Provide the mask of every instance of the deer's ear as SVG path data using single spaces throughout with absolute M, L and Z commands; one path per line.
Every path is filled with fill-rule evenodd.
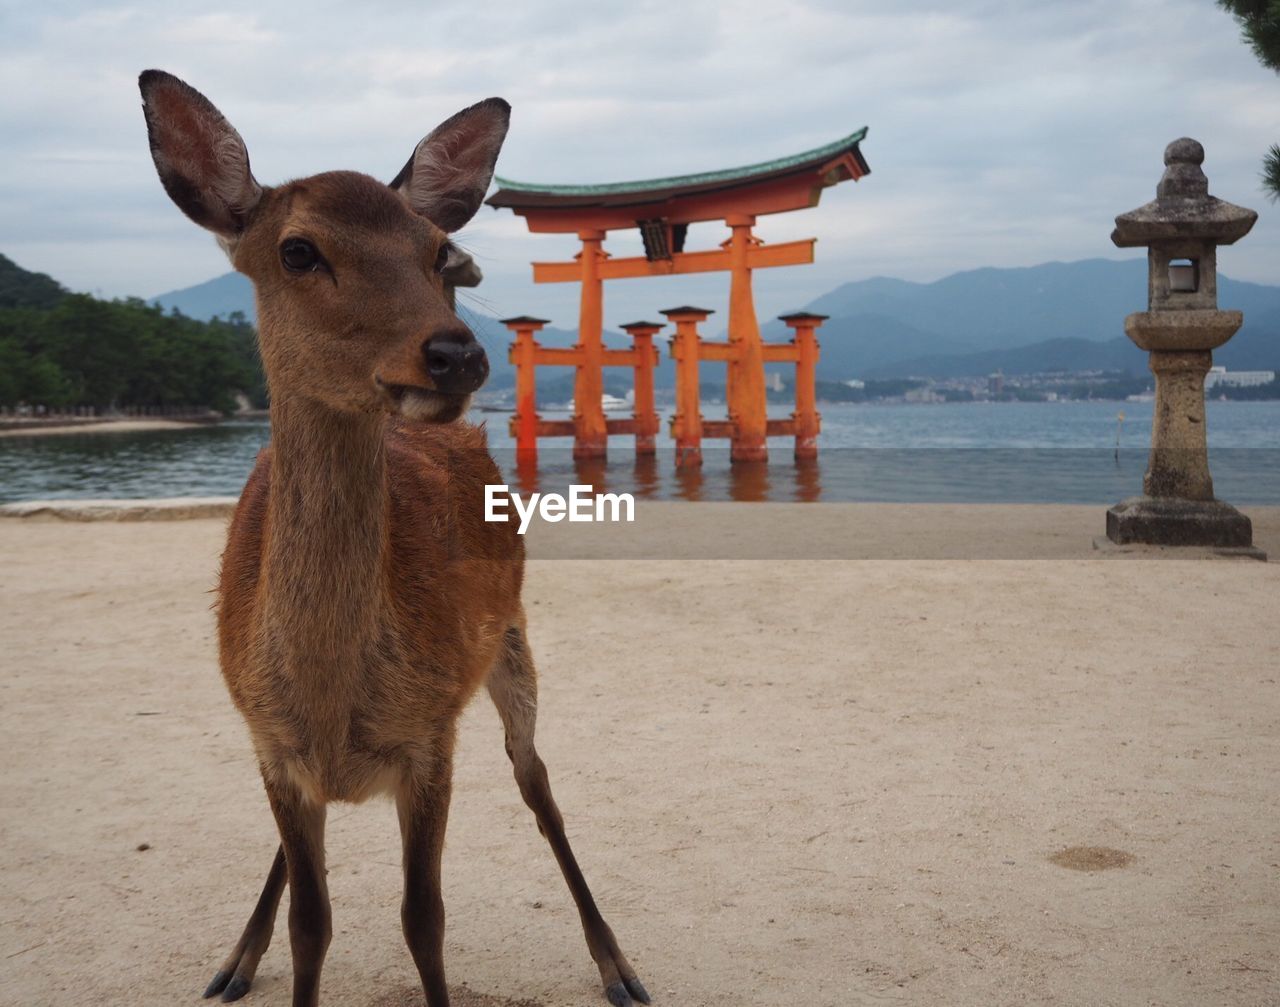
M 495 163 L 509 125 L 510 105 L 500 98 L 489 98 L 464 110 L 444 122 L 423 139 L 390 186 L 405 195 L 414 210 L 447 232 L 455 232 L 468 222 L 480 206 L 492 178 Z
M 177 206 L 192 220 L 228 240 L 241 235 L 249 215 L 261 198 L 262 190 L 251 174 L 247 151 L 241 136 L 209 100 L 177 77 L 159 70 L 144 70 L 139 79 L 151 152 L 162 184 Z

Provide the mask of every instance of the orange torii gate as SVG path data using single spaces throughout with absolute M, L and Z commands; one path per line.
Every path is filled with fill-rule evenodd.
M 754 269 L 813 263 L 815 238 L 767 245 L 751 233 L 758 216 L 817 206 L 823 188 L 870 173 L 859 147 L 867 132 L 866 127 L 833 143 L 786 158 L 730 170 L 636 182 L 598 185 L 534 185 L 498 178 L 499 190 L 486 202 L 524 217 L 532 233 L 575 233 L 583 246 L 573 262 L 533 262 L 535 283 L 581 282 L 578 344 L 567 350 L 539 348 L 532 336 L 545 322 L 523 317 L 506 321 L 516 334 L 511 357 L 517 368 L 517 412 L 511 424 L 524 457 L 536 456 L 536 437 L 574 435 L 574 457 L 604 457 L 609 433 L 636 433 L 640 451 L 648 418 L 641 416 L 640 390 L 637 385 L 637 413 L 633 420 L 606 420 L 602 404 L 604 365 L 634 365 L 638 383 L 646 362 L 639 332 L 643 324 L 650 343 L 656 329 L 651 322 L 632 325 L 633 348 L 608 351 L 603 345 L 603 280 L 726 271 L 731 274 L 726 349 L 706 351 L 717 344 L 701 343 L 700 358 L 726 360 L 727 422 L 701 422 L 701 436 L 729 436 L 733 461 L 766 461 L 769 433 L 796 433 L 799 455 L 801 430 L 782 428 L 801 421 L 767 421 L 765 360 L 796 359 L 799 372 L 817 362 L 812 323 L 807 328 L 812 350 L 800 346 L 802 327 L 796 327 L 795 355 L 779 356 L 763 343 L 754 307 L 751 276 Z M 575 366 L 575 415 L 573 421 L 547 422 L 536 417 L 534 370 L 541 363 Z M 719 249 L 685 252 L 685 237 L 690 223 L 722 219 L 731 234 Z M 602 247 L 608 230 L 639 228 L 646 253 L 643 257 L 612 258 Z M 803 437 L 811 447 L 816 436 L 816 410 L 812 410 L 812 431 L 806 419 Z
M 500 320 L 517 336 L 509 351 L 516 376 L 516 410 L 510 428 L 517 442 L 517 460 L 526 461 L 536 460 L 537 437 L 576 435 L 577 420 L 542 420 L 536 412 L 535 367 L 541 365 L 575 366 L 581 372 L 588 358 L 582 343 L 572 348 L 542 347 L 534 336 L 549 321 L 526 316 Z M 621 326 L 634 338 L 630 349 L 600 348 L 599 366 L 631 366 L 634 370 L 634 414 L 631 420 L 607 420 L 607 433 L 636 435 L 636 455 L 653 455 L 659 423 L 654 404 L 653 372 L 659 355 L 652 339 L 663 323 L 638 321 Z
M 713 312 L 689 305 L 662 311 L 677 328 L 671 340 L 671 354 L 676 364 L 676 411 L 671 424 L 678 466 L 701 466 L 701 440 L 705 437 L 734 437 L 733 421 L 704 420 L 701 415 L 699 384 L 699 364 L 703 361 L 725 361 L 731 367 L 737 355 L 734 343 L 704 341 L 698 336 L 697 325 Z M 788 344 L 766 343 L 762 345 L 763 361 L 769 363 L 794 363 L 796 368 L 795 383 L 795 409 L 790 419 L 765 419 L 766 436 L 794 435 L 795 439 L 794 457 L 798 462 L 816 459 L 820 419 L 816 406 L 816 364 L 819 356 L 816 330 L 829 316 L 798 311 L 779 318 L 793 330 L 793 338 Z

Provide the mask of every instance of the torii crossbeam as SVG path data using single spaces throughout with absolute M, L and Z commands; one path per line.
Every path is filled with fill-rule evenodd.
M 767 357 L 755 311 L 751 275 L 755 269 L 813 263 L 815 239 L 766 245 L 751 233 L 758 216 L 817 206 L 823 188 L 870 173 L 859 146 L 868 131 L 864 128 L 830 144 L 789 157 L 729 170 L 635 182 L 594 185 L 536 185 L 498 178 L 499 190 L 486 201 L 496 208 L 508 208 L 525 218 L 531 233 L 576 233 L 583 246 L 573 262 L 533 262 L 535 283 L 581 282 L 579 340 L 575 348 L 575 415 L 573 423 L 574 457 L 604 457 L 610 426 L 603 412 L 603 284 L 604 280 L 726 271 L 730 273 L 726 399 L 729 411 L 727 428 L 733 461 L 766 461 L 767 422 L 764 364 Z M 718 249 L 685 252 L 685 237 L 690 223 L 722 219 L 731 235 Z M 602 248 L 608 230 L 639 228 L 646 249 L 643 257 L 612 258 Z M 530 421 L 521 426 L 518 413 L 514 425 L 536 437 L 562 433 Z

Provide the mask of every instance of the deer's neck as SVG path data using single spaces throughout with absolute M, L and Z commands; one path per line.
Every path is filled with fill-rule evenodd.
M 377 634 L 385 608 L 384 569 L 387 549 L 388 491 L 382 414 L 342 414 L 310 400 L 283 398 L 272 403 L 272 467 L 269 497 L 269 532 L 264 561 L 270 634 L 298 657 L 326 662 L 341 659 L 343 654 L 368 642 Z

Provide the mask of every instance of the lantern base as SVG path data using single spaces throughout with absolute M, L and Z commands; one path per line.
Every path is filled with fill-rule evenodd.
M 1117 546 L 1135 544 L 1241 550 L 1252 549 L 1252 525 L 1249 518 L 1227 503 L 1216 500 L 1191 500 L 1178 498 L 1141 496 L 1127 499 L 1108 509 L 1106 517 L 1106 538 Z

